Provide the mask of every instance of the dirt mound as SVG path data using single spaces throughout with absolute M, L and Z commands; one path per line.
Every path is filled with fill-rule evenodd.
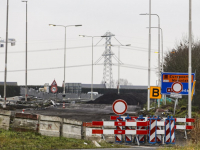
M 108 93 L 106 94 L 105 94 L 101 96 L 95 100 L 94 101 L 90 101 L 87 103 L 94 104 L 112 104 L 115 100 L 120 99 L 121 99 L 125 100 L 128 105 L 144 105 L 146 103 L 147 99 L 147 94 L 145 93 L 136 93 L 120 94 L 119 95 L 116 93 Z

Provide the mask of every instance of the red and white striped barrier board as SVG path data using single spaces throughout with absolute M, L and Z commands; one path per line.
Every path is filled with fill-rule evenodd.
M 171 143 L 175 143 L 175 121 L 174 120 L 170 120 L 171 126 Z
M 150 123 L 149 132 L 149 143 L 156 143 L 156 135 L 157 121 L 156 119 L 150 119 Z
M 116 128 L 116 130 L 120 130 L 121 131 L 122 130 L 124 125 L 121 125 L 124 123 L 120 123 L 123 121 L 123 118 L 119 117 L 121 118 L 117 118 L 117 123 L 118 123 L 120 124 L 115 124 Z M 118 142 L 122 142 L 122 135 L 120 134 L 116 134 L 115 137 L 115 141 Z
M 92 125 L 103 126 L 136 126 L 134 127 L 139 126 L 148 126 L 148 121 L 136 121 L 138 122 L 132 121 L 114 121 L 116 122 L 112 121 L 94 121 L 93 120 Z
M 192 118 L 174 118 L 175 120 L 175 122 L 194 122 L 196 120 Z
M 129 142 L 127 143 L 133 142 L 132 139 L 132 135 L 136 135 L 137 142 L 144 143 L 145 141 L 145 135 L 149 135 L 147 136 L 149 143 L 153 144 L 162 142 L 162 141 L 166 143 L 167 144 L 175 144 L 175 130 L 190 130 L 194 128 L 194 127 L 190 125 L 186 125 L 186 121 L 187 122 L 193 122 L 196 120 L 192 118 L 173 118 L 172 116 L 167 118 L 151 117 L 146 117 L 138 116 L 140 117 L 128 116 L 111 116 L 110 120 L 117 120 L 115 121 L 93 121 L 92 124 L 93 127 L 115 126 L 117 128 L 114 130 L 101 128 L 103 129 L 94 129 L 92 130 L 92 134 L 110 134 L 115 135 L 115 141 L 118 142 L 122 142 L 122 135 L 125 135 L 125 142 Z M 185 125 L 175 125 L 175 122 L 181 122 L 185 123 Z
M 170 143 L 170 124 L 169 120 L 166 120 L 166 124 L 165 129 L 166 133 L 165 138 L 165 143 Z
M 156 142 L 159 143 L 163 142 L 162 141 L 162 135 L 157 134 L 156 138 Z M 162 130 L 162 126 L 158 126 L 158 122 L 162 121 L 160 120 L 162 119 L 157 119 L 157 131 Z
M 120 116 L 110 116 L 110 120 L 115 120 Z M 139 117 L 131 116 L 130 115 L 131 120 L 134 120 L 138 118 Z M 125 118 L 128 116 L 122 116 L 120 117 L 124 119 L 123 120 L 125 120 Z
M 140 121 L 136 122 L 130 121 L 121 121 L 119 122 L 115 121 L 117 122 L 111 121 L 93 121 L 92 124 L 92 126 L 99 126 L 97 127 L 102 126 L 131 126 L 135 127 L 144 126 L 148 126 L 148 121 Z M 193 126 L 185 125 L 175 125 L 175 129 L 179 129 L 190 130 L 194 128 Z M 157 121 L 157 127 L 158 125 L 160 130 L 160 126 L 164 126 L 163 127 L 165 126 L 165 122 L 163 121 Z M 159 131 L 156 132 L 160 133 Z
M 105 130 L 101 129 L 93 129 L 92 132 L 92 134 L 118 134 L 122 135 L 122 134 L 137 135 L 147 135 L 148 134 L 148 130 L 136 130 L 132 129 L 128 130 L 117 130 L 103 129 Z
M 156 139 L 157 143 L 160 143 L 162 141 L 162 137 L 161 134 L 157 134 Z M 157 126 L 157 131 L 158 133 L 161 129 L 161 126 Z M 162 132 L 162 131 L 161 130 L 161 132 Z
M 126 135 L 125 133 L 125 142 L 130 143 L 132 142 L 132 135 Z M 131 130 L 132 128 L 133 127 L 127 126 L 125 126 L 125 130 Z M 130 121 L 131 119 L 128 115 L 125 119 L 126 121 Z M 134 121 L 133 119 L 132 123 Z
M 125 135 L 125 141 L 127 142 L 131 142 L 132 140 L 132 135 L 126 134 Z M 128 131 L 126 130 L 131 130 L 131 127 L 127 126 L 125 126 L 125 130 Z
M 174 118 L 175 120 L 175 122 L 193 122 L 196 120 L 192 118 Z M 115 120 L 119 117 L 117 116 L 112 116 L 111 115 L 110 120 Z M 139 117 L 134 116 L 130 116 L 132 121 L 133 120 L 134 120 L 138 118 Z M 147 121 L 150 117 L 142 117 L 146 119 L 143 121 Z M 120 116 L 123 118 L 124 121 L 126 116 Z M 163 118 L 161 119 L 165 120 L 168 118 Z
M 140 143 L 144 143 L 145 141 L 145 136 L 143 135 L 138 135 L 138 139 Z M 138 126 L 137 129 L 140 130 L 144 130 L 146 126 Z M 139 121 L 143 121 L 146 119 L 143 117 L 138 116 L 140 117 L 136 119 Z M 147 123 L 147 127 L 149 124 L 150 123 Z

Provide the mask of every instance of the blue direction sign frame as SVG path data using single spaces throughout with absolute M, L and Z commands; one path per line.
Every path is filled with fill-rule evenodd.
M 168 95 L 170 95 L 172 93 L 171 88 L 172 88 L 172 84 L 177 81 L 182 83 L 183 87 L 183 90 L 178 94 L 184 95 L 188 95 L 188 73 L 176 73 L 162 72 L 161 75 L 161 94 Z M 192 73 L 192 85 L 191 89 L 192 89 L 194 80 L 195 80 L 195 73 Z

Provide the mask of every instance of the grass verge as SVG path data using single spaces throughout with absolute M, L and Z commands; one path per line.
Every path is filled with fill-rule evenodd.
M 180 146 L 174 145 L 176 146 L 161 148 L 157 150 L 200 150 L 200 143 L 196 144 L 192 143 L 189 143 L 185 146 Z
M 0 149 L 3 150 L 36 150 L 55 149 L 83 149 L 96 148 L 96 146 L 91 142 L 93 141 L 83 140 L 79 139 L 81 140 L 76 139 L 60 137 L 53 137 L 43 136 L 37 133 L 29 132 L 18 132 L 10 131 L 0 130 Z M 119 148 L 128 147 L 126 146 L 117 144 L 113 144 L 104 142 L 99 143 L 101 146 L 101 148 Z

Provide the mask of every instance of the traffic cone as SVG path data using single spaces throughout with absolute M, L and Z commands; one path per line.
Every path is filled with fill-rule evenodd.
M 24 109 L 23 108 L 22 113 L 24 113 Z
M 63 108 L 65 108 L 65 103 L 63 103 Z

